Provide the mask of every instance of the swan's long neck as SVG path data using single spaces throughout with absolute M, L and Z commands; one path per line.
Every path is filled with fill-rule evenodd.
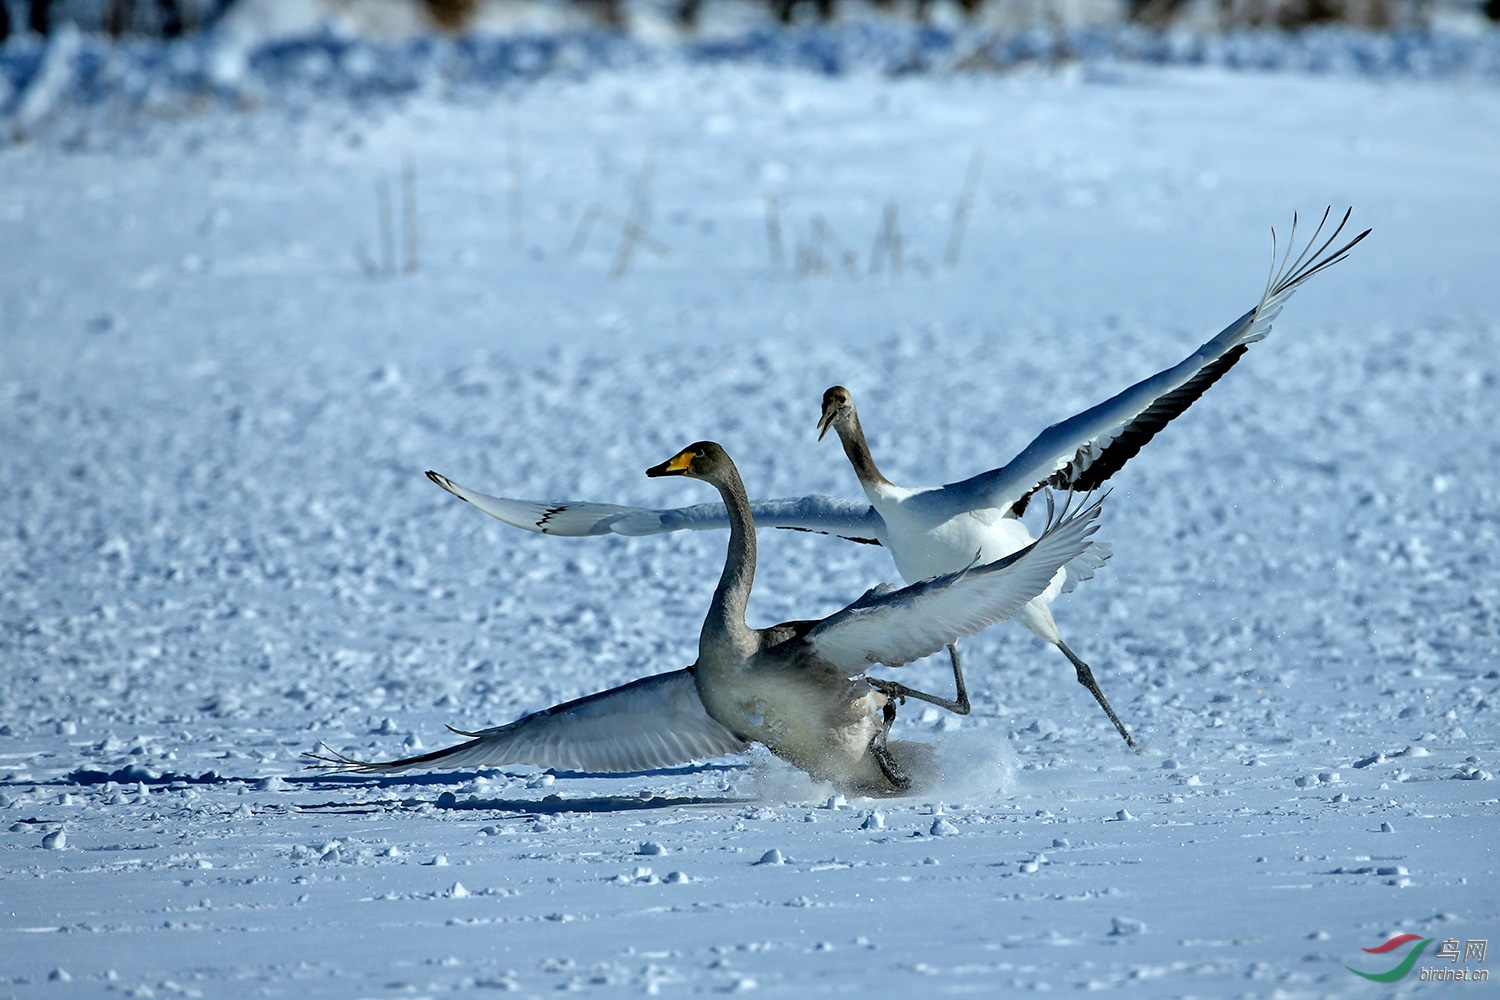
M 728 642 L 747 647 L 754 644 L 755 635 L 745 622 L 745 615 L 753 583 L 756 560 L 756 534 L 748 496 L 738 472 L 731 466 L 720 480 L 714 481 L 729 512 L 730 536 L 724 568 L 704 623 L 700 639 L 700 660 L 706 644 Z
M 859 481 L 867 490 L 872 486 L 891 485 L 889 480 L 880 472 L 871 453 L 856 411 L 852 412 L 847 421 L 841 420 L 834 425 L 847 456 L 854 468 Z

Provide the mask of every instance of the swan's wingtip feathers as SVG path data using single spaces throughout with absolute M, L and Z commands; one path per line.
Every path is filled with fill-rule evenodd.
M 743 751 L 748 745 L 708 715 L 699 699 L 694 678 L 688 669 L 643 678 L 625 685 L 533 713 L 504 726 L 478 732 L 449 728 L 468 742 L 398 760 L 373 762 L 362 761 L 320 745 L 320 752 L 310 753 L 314 769 L 363 774 L 385 774 L 411 770 L 528 765 L 559 770 L 613 773 L 655 769 Z
M 370 773 L 380 770 L 382 765 L 357 759 L 337 751 L 320 741 L 318 747 L 323 752 L 304 751 L 302 756 L 317 762 L 305 765 L 305 770 L 322 771 L 336 774 L 343 773 Z

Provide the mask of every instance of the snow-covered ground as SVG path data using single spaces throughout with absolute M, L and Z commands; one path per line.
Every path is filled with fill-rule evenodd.
M 1496 845 L 1500 672 L 1500 281 L 1500 90 L 1470 83 L 1104 64 L 1009 75 L 875 75 L 671 60 L 494 90 L 131 117 L 127 126 L 54 107 L 42 139 L 0 149 L 0 830 L 0 996 L 442 996 L 467 990 L 908 995 L 1102 989 L 1130 996 L 1369 996 L 1489 987 L 1360 980 L 1394 961 L 1362 953 L 1397 930 L 1457 941 L 1500 938 Z M 1043 427 L 1174 361 L 1256 301 L 1269 263 L 1269 226 L 1348 203 L 1374 236 L 1294 298 L 1265 342 L 1118 475 L 1104 516 L 1115 559 L 1056 612 L 1146 750 L 1130 754 L 1058 655 L 1016 627 L 997 628 L 966 644 L 975 714 L 962 720 L 907 705 L 898 734 L 941 746 L 946 783 L 922 800 L 841 801 L 763 754 L 623 778 L 486 771 L 362 779 L 309 776 L 298 756 L 321 741 L 361 755 L 393 755 L 639 676 L 686 666 L 723 555 L 722 535 L 558 540 L 507 529 L 428 483 L 427 467 L 488 493 L 670 505 L 708 500 L 702 484 L 648 482 L 641 472 L 697 437 L 723 441 L 758 496 L 858 492 L 837 445 L 813 440 L 822 389 L 850 385 L 886 472 L 902 483 L 942 482 L 998 465 Z M 895 571 L 881 550 L 797 533 L 765 533 L 752 622 L 826 614 Z M 634 212 L 661 247 L 638 245 L 620 276 L 620 217 Z M 870 252 L 891 204 L 903 239 L 901 267 Z M 980 163 L 958 260 L 946 263 L 966 172 Z M 930 661 L 902 679 L 942 691 L 946 666 Z

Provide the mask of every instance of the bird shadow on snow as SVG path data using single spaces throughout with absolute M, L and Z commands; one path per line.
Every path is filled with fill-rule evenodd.
M 554 772 L 558 780 L 681 777 L 722 771 L 726 780 L 721 794 L 655 793 L 645 790 L 628 794 L 587 794 L 572 796 L 555 792 L 540 798 L 467 796 L 461 799 L 452 791 L 444 791 L 431 804 L 441 809 L 461 811 L 496 811 L 522 814 L 605 813 L 690 807 L 735 807 L 753 803 L 795 803 L 825 801 L 839 793 L 831 783 L 816 779 L 761 750 L 749 764 L 712 763 L 686 767 L 608 775 L 577 772 Z M 1008 747 L 977 731 L 944 734 L 932 748 L 927 768 L 913 775 L 915 787 L 904 799 L 976 802 L 1002 798 L 1016 793 L 1016 760 Z M 484 770 L 391 776 L 329 775 L 282 779 L 305 789 L 329 791 L 379 788 L 460 786 L 496 772 Z M 305 810 L 381 807 L 379 802 L 331 802 L 299 807 Z
M 712 763 L 618 774 L 552 771 L 559 780 L 690 777 L 719 772 L 725 778 L 722 795 L 656 794 L 645 790 L 629 794 L 597 794 L 568 797 L 555 793 L 539 798 L 483 798 L 472 794 L 461 800 L 453 791 L 443 791 L 432 804 L 442 809 L 485 810 L 525 813 L 615 812 L 695 806 L 737 806 L 755 802 L 822 802 L 839 793 L 833 784 L 816 778 L 761 750 L 747 763 Z M 1017 794 L 1017 761 L 1010 748 L 988 734 L 972 731 L 944 733 L 931 748 L 925 767 L 913 774 L 913 789 L 902 798 L 926 800 L 985 801 Z M 489 769 L 384 776 L 352 775 L 277 776 L 284 786 L 328 792 L 399 787 L 438 788 L 462 786 L 498 772 Z M 259 778 L 223 776 L 210 772 L 197 776 L 171 773 L 158 775 L 136 768 L 107 773 L 80 769 L 51 784 L 90 785 L 111 781 L 148 784 L 258 784 Z M 301 805 L 302 809 L 372 807 L 378 803 L 331 802 L 319 805 Z
M 479 768 L 474 769 L 389 775 L 337 774 L 323 774 L 282 778 L 286 782 L 331 788 L 340 787 L 371 787 L 380 788 L 411 785 L 437 786 L 446 785 L 464 785 L 478 778 L 499 775 L 518 778 L 525 775 L 498 768 Z M 719 771 L 732 772 L 743 770 L 743 765 L 710 763 L 662 769 L 607 773 L 559 770 L 525 772 L 532 775 L 547 773 L 563 779 L 620 779 L 669 776 L 684 777 Z
M 444 791 L 431 804 L 440 809 L 463 811 L 495 811 L 525 814 L 602 813 L 695 806 L 739 805 L 756 800 L 730 794 L 718 795 L 657 794 L 644 790 L 637 793 L 613 795 L 601 794 L 566 796 L 554 792 L 541 798 L 505 798 L 470 795 L 460 800 L 453 791 Z M 415 786 L 464 786 L 478 778 L 510 773 L 491 769 L 393 776 L 329 775 L 283 779 L 289 784 L 296 783 L 306 788 L 327 791 Z M 735 772 L 745 770 L 742 764 L 704 764 L 658 770 L 605 774 L 565 771 L 546 772 L 560 780 L 637 778 L 641 777 L 692 776 L 715 772 Z M 362 802 L 331 802 L 299 807 L 305 810 L 379 807 L 382 803 Z

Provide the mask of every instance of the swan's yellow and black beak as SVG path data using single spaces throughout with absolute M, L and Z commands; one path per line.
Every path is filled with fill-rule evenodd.
M 695 453 L 693 447 L 683 450 L 667 461 L 646 470 L 646 476 L 654 478 L 675 475 L 686 475 L 690 469 Z

